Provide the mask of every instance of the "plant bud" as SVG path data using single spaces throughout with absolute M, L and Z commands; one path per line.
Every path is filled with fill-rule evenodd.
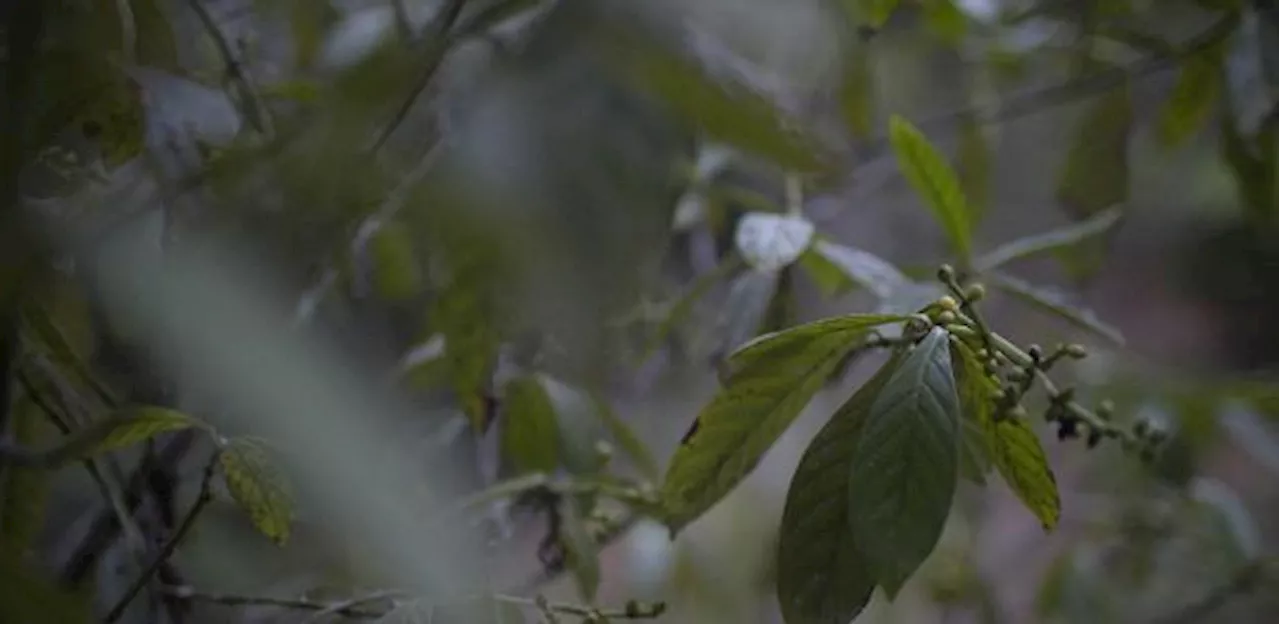
M 1027 349 L 1027 353 L 1031 359 L 1038 362 L 1043 359 L 1043 352 L 1041 347 L 1036 344 L 1031 344 Z
M 986 291 L 985 287 L 981 284 L 972 284 L 965 289 L 964 296 L 967 302 L 971 303 L 979 301 L 985 297 Z
M 944 295 L 937 300 L 937 305 L 945 311 L 953 313 L 959 309 L 959 304 L 954 298 L 949 295 Z
M 955 277 L 955 272 L 953 267 L 948 264 L 942 264 L 937 271 L 937 276 L 940 281 L 947 283 L 954 281 Z
M 956 321 L 956 316 L 954 312 L 944 309 L 937 317 L 937 324 L 943 325 L 953 323 Z
M 1079 344 L 1069 344 L 1062 350 L 1067 356 L 1077 360 L 1087 357 L 1088 353 L 1085 347 Z

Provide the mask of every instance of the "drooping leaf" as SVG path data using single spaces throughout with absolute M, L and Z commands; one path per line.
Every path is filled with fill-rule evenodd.
M 1113 208 L 1103 211 L 1081 222 L 1040 234 L 1020 238 L 1003 244 L 975 261 L 975 267 L 980 271 L 989 271 L 1010 262 L 1045 253 L 1057 252 L 1089 240 L 1110 231 L 1121 219 L 1122 213 L 1119 209 Z
M 1126 343 L 1120 331 L 1102 321 L 1090 310 L 1079 307 L 1070 302 L 1067 296 L 1058 291 L 1044 287 L 1038 287 L 1004 274 L 990 272 L 988 276 L 991 284 L 1002 291 L 1013 295 L 1020 300 L 1059 317 L 1116 345 L 1122 346 Z
M 786 624 L 846 624 L 859 614 L 869 600 L 876 584 L 865 560 L 853 542 L 848 523 L 848 482 L 856 448 L 873 402 L 901 360 L 896 354 L 834 414 L 805 450 L 788 489 L 777 551 L 777 595 Z
M 932 551 L 942 533 L 956 487 L 960 405 L 954 382 L 947 332 L 935 327 L 908 355 L 886 383 L 873 402 L 851 464 L 848 491 L 849 526 L 854 541 L 878 583 L 891 599 Z
M 999 388 L 998 382 L 987 374 L 976 354 L 967 346 L 952 346 L 952 357 L 955 364 L 955 376 L 962 408 L 960 458 L 959 466 L 962 476 L 980 485 L 986 483 L 986 476 L 992 465 L 989 432 L 994 404 L 992 396 Z
M 566 499 L 560 504 L 561 526 L 560 538 L 566 552 L 566 563 L 574 576 L 581 597 L 588 602 L 593 602 L 600 583 L 600 566 L 598 548 L 587 528 L 578 507 L 570 500 Z
M 235 501 L 248 515 L 257 529 L 276 544 L 283 545 L 290 535 L 292 516 L 292 497 L 284 478 L 270 463 L 268 448 L 262 441 L 250 438 L 236 438 L 228 441 L 219 454 L 219 461 L 224 479 L 231 495 Z
M 963 258 L 967 258 L 971 249 L 970 212 L 958 178 L 942 155 L 919 130 L 904 118 L 893 116 L 890 121 L 890 138 L 901 172 L 931 211 L 946 233 L 954 250 Z
M 667 525 L 675 532 L 702 514 L 735 487 L 755 466 L 763 455 L 806 405 L 841 359 L 864 333 L 874 326 L 903 320 L 893 316 L 854 316 L 822 320 L 757 338 L 731 354 L 726 360 L 724 387 L 700 413 L 670 463 L 661 490 Z
M 1160 114 L 1158 125 L 1160 139 L 1168 146 L 1177 146 L 1204 127 L 1208 121 L 1222 90 L 1224 76 L 1220 66 L 1224 46 L 1218 45 L 1188 57 L 1184 60 L 1176 83 Z
M 146 406 L 126 409 L 110 417 L 115 424 L 103 439 L 84 453 L 82 458 L 128 447 L 165 432 L 175 431 L 201 425 L 200 421 L 179 411 L 155 406 Z
M 911 280 L 889 262 L 871 253 L 858 249 L 833 243 L 823 240 L 818 240 L 812 249 L 816 254 L 842 271 L 848 279 L 870 291 L 881 299 L 887 299 Z
M 518 472 L 552 472 L 557 467 L 559 450 L 559 437 L 556 413 L 543 385 L 536 376 L 524 376 L 510 381 L 506 384 L 502 403 L 505 415 L 501 435 L 501 446 L 503 459 L 510 462 Z
M 991 149 L 987 139 L 987 134 L 982 125 L 976 118 L 968 117 L 962 123 L 959 130 L 960 135 L 955 158 L 955 167 L 962 192 L 966 200 L 965 205 L 970 210 L 969 221 L 975 224 L 981 221 L 987 209 L 990 198 L 992 159 Z
M 1078 219 L 1086 218 L 1126 201 L 1129 195 L 1130 171 L 1128 160 L 1128 146 L 1133 118 L 1130 88 L 1126 85 L 1102 95 L 1090 108 L 1078 125 L 1074 140 L 1062 168 L 1055 196 L 1069 214 Z
M 596 407 L 596 411 L 609 433 L 612 439 L 630 459 L 645 478 L 657 481 L 661 476 L 661 471 L 647 444 L 643 442 L 629 424 L 618 415 L 602 396 L 593 397 Z
M 814 225 L 800 215 L 784 215 L 752 212 L 742 216 L 735 233 L 735 244 L 742 258 L 754 269 L 764 272 L 776 271 L 790 265 L 808 248 L 814 234 Z
M 422 277 L 409 232 L 401 223 L 392 221 L 384 224 L 371 236 L 368 245 L 374 290 L 382 299 L 389 301 L 402 301 L 410 298 L 417 294 L 421 287 Z
M 845 63 L 845 70 L 839 93 L 841 112 L 845 123 L 854 137 L 862 140 L 871 139 L 875 123 L 877 86 L 871 44 L 859 40 L 848 53 Z
M 1046 458 L 1039 440 L 1024 419 L 1016 418 L 991 419 L 989 433 L 989 442 L 995 466 L 1011 489 L 1023 503 L 1040 521 L 1046 531 L 1052 530 L 1057 524 L 1060 514 L 1060 501 L 1055 478 Z
M 714 80 L 691 60 L 655 46 L 624 35 L 606 44 L 610 49 L 621 52 L 617 56 L 623 64 L 625 76 L 635 81 L 639 87 L 666 103 L 673 111 L 713 139 L 772 160 L 784 168 L 796 171 L 813 172 L 822 170 L 825 165 L 824 150 L 815 139 L 799 129 L 796 122 L 787 118 L 767 99 L 743 86 Z

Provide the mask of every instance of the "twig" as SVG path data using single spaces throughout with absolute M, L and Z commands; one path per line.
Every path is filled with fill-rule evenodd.
M 217 453 L 210 458 L 206 465 L 196 500 L 192 505 L 172 536 L 150 563 L 108 613 L 104 620 L 108 624 L 116 621 L 122 616 L 130 602 L 145 588 L 155 574 L 174 553 L 178 545 L 194 524 L 201 511 L 212 499 L 212 480 L 217 464 Z
M 445 4 L 428 25 L 424 34 L 428 38 L 426 45 L 425 63 L 409 93 L 401 103 L 391 120 L 373 144 L 373 151 L 379 151 L 408 116 L 421 93 L 428 85 L 445 58 L 448 48 L 453 42 L 449 32 L 458 20 L 466 0 L 445 0 Z
M 311 611 L 323 611 L 331 608 L 338 603 L 323 602 L 304 599 L 294 599 L 210 593 L 197 591 L 188 585 L 178 587 L 165 587 L 160 590 L 166 595 L 179 600 L 217 604 L 225 606 L 240 607 L 259 606 Z M 385 610 L 375 610 L 353 606 L 338 609 L 334 614 L 356 618 L 377 618 L 385 614 Z
M 237 88 L 245 116 L 259 133 L 269 138 L 274 132 L 269 113 L 261 96 L 248 77 L 225 35 L 211 14 L 201 0 L 189 0 L 187 2 L 209 34 L 223 60 L 227 77 Z
M 359 596 L 336 602 L 316 612 L 304 620 L 303 624 L 320 621 L 320 619 L 328 615 L 340 615 L 362 606 L 378 602 L 392 600 L 402 595 L 402 592 L 388 591 L 381 591 L 363 596 Z

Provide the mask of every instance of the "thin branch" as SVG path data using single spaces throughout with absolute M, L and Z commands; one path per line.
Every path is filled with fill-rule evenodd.
M 259 133 L 269 138 L 273 135 L 274 131 L 269 112 L 260 94 L 247 75 L 232 48 L 225 34 L 201 0 L 188 0 L 188 4 L 194 12 L 210 36 L 223 60 L 227 77 L 237 88 L 244 115 Z
M 212 480 L 217 464 L 217 454 L 215 453 L 206 465 L 196 500 L 192 505 L 169 540 L 134 582 L 129 587 L 108 613 L 104 620 L 108 624 L 117 621 L 123 614 L 130 603 L 147 585 L 155 575 L 176 550 L 177 546 L 193 526 L 199 514 L 212 499 Z
M 996 102 L 965 107 L 916 122 L 916 126 L 926 132 L 946 131 L 968 118 L 975 117 L 989 123 L 1010 121 L 1078 100 L 1110 91 L 1133 79 L 1147 76 L 1164 70 L 1184 58 L 1198 54 L 1222 41 L 1233 33 L 1238 20 L 1237 16 L 1228 14 L 1168 54 L 1155 54 L 1127 66 L 1104 70 L 1051 86 L 1022 93 Z M 888 151 L 888 137 L 881 136 L 865 147 L 859 168 L 879 159 Z

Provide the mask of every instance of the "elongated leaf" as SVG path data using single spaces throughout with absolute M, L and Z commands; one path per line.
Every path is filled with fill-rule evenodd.
M 726 362 L 724 387 L 700 413 L 673 458 L 665 476 L 662 493 L 667 523 L 674 533 L 699 516 L 734 488 L 752 469 L 823 384 L 828 375 L 862 335 L 872 327 L 902 319 L 890 316 L 850 316 L 823 320 L 757 338 L 730 355 Z
M 1125 342 L 1120 331 L 1102 321 L 1090 310 L 1078 307 L 1072 304 L 1065 295 L 1057 291 L 1042 287 L 1037 287 L 1010 276 L 992 272 L 989 276 L 991 284 L 1023 301 L 1066 320 L 1080 328 L 1087 330 L 1116 345 L 1123 346 Z
M 991 420 L 989 432 L 989 442 L 996 467 L 1008 485 L 1029 510 L 1038 518 L 1047 532 L 1056 527 L 1060 514 L 1060 501 L 1055 479 L 1038 438 L 1023 419 L 1013 418 Z
M 935 327 L 909 354 L 876 397 L 854 455 L 848 485 L 849 524 L 855 545 L 865 554 L 868 567 L 891 599 L 908 579 L 933 550 L 942 532 L 956 487 L 960 407 L 954 381 L 947 333 Z
M 229 441 L 218 456 L 223 476 L 229 491 L 235 501 L 249 516 L 256 528 L 275 543 L 282 545 L 287 541 L 290 534 L 292 515 L 292 497 L 282 476 L 270 465 L 267 447 L 260 441 L 249 438 L 237 438 Z
M 582 515 L 572 500 L 564 499 L 560 505 L 561 523 L 561 541 L 566 551 L 566 562 L 573 574 L 582 598 L 589 602 L 593 602 L 600 583 L 600 565 L 597 545 L 586 528 Z
M 982 271 L 988 271 L 1013 261 L 1045 253 L 1060 251 L 1106 233 L 1120 221 L 1122 213 L 1119 209 L 1111 208 L 1103 211 L 1081 222 L 1040 234 L 1025 237 L 1003 244 L 975 261 L 975 267 Z
M 976 224 L 983 218 L 990 201 L 990 193 L 992 166 L 992 155 L 986 132 L 981 123 L 973 117 L 969 117 L 960 125 L 960 135 L 955 157 L 955 167 L 969 213 L 970 222 Z
M 543 385 L 536 377 L 526 376 L 511 380 L 506 384 L 503 402 L 505 413 L 501 437 L 502 455 L 505 461 L 510 461 L 518 472 L 551 472 L 557 467 L 559 450 L 559 436 L 555 411 L 550 399 Z
M 871 138 L 875 124 L 877 86 L 871 46 L 858 40 L 848 53 L 848 57 L 845 63 L 845 70 L 839 93 L 841 112 L 845 123 L 854 137 L 864 140 Z
M 1128 147 L 1132 121 L 1131 95 L 1127 83 L 1123 88 L 1117 89 L 1102 96 L 1091 107 L 1079 124 L 1075 138 L 1064 163 L 1056 193 L 1057 198 L 1067 212 L 1077 218 L 1084 218 L 1126 201 L 1129 194 L 1130 172 L 1128 160 Z
M 867 289 L 881 299 L 887 299 L 904 286 L 910 283 L 910 279 L 889 262 L 873 254 L 862 250 L 820 240 L 813 245 L 813 251 L 827 261 L 839 268 L 849 279 Z
M 162 433 L 184 429 L 201 425 L 199 421 L 192 417 L 178 411 L 160 407 L 149 406 L 128 409 L 114 416 L 116 424 L 104 438 L 81 457 L 86 457 L 131 446 Z
M 819 241 L 799 258 L 799 265 L 824 295 L 829 297 L 843 294 L 857 287 L 857 283 L 853 281 L 843 269 L 824 255 L 816 251 L 816 245 L 822 243 Z
M 918 193 L 946 233 L 955 251 L 962 257 L 967 258 L 971 249 L 970 212 L 958 178 L 945 159 L 920 131 L 904 118 L 893 116 L 890 121 L 890 138 L 901 172 Z
M 45 524 L 45 511 L 50 491 L 50 472 L 44 469 L 11 465 L 0 469 L 0 543 L 19 552 L 25 552 L 38 547 L 37 540 Z M 24 395 L 15 401 L 9 412 L 11 435 L 14 441 L 30 448 L 42 441 L 41 428 L 45 416 L 29 397 Z
M 1175 86 L 1160 114 L 1158 127 L 1161 140 L 1168 146 L 1177 146 L 1204 127 L 1209 118 L 1222 90 L 1223 74 L 1220 65 L 1223 50 L 1222 46 L 1212 46 L 1203 52 L 1188 57 L 1184 60 Z
M 629 424 L 618 415 L 606 400 L 599 396 L 594 396 L 596 411 L 613 440 L 631 460 L 644 477 L 656 481 L 661 477 L 661 471 L 648 446 L 642 441 Z
M 988 433 L 991 424 L 994 392 L 999 389 L 998 383 L 987 374 L 976 354 L 968 346 L 952 346 L 952 354 L 962 410 L 960 460 L 959 466 L 962 476 L 978 484 L 985 484 L 987 475 L 992 465 L 990 443 Z
M 876 584 L 863 555 L 853 542 L 848 523 L 848 482 L 857 445 L 873 402 L 902 359 L 895 355 L 837 411 L 805 450 L 789 487 L 781 525 L 777 556 L 777 593 L 784 620 L 789 624 L 846 624 L 859 614 L 869 600 Z

